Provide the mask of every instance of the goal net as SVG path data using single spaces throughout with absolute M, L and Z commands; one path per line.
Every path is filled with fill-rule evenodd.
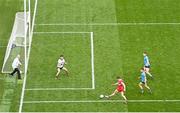
M 28 61 L 30 48 L 29 46 L 30 46 L 32 38 L 32 29 L 31 29 L 33 18 L 35 0 L 31 0 L 27 0 L 26 4 L 24 4 L 24 12 L 17 12 L 15 15 L 14 23 L 13 26 L 12 31 L 10 36 L 9 41 L 7 45 L 6 52 L 4 58 L 4 60 L 2 68 L 2 73 L 8 73 L 12 72 L 12 63 L 14 59 L 15 59 L 18 54 L 21 56 L 20 60 L 22 64 L 21 69 L 21 70 L 23 73 L 28 70 L 26 69 Z M 31 3 L 29 2 L 31 1 Z
M 2 73 L 10 73 L 12 70 L 11 64 L 12 64 L 14 58 L 19 54 L 22 56 L 20 57 L 24 57 L 24 53 L 25 41 L 25 34 L 27 34 L 28 28 L 28 27 L 27 25 L 25 29 L 25 26 L 24 21 L 25 23 L 24 16 L 24 12 L 19 12 L 17 13 L 16 13 L 13 27 L 11 35 L 9 39 L 9 40 L 6 51 L 4 59 L 3 67 L 2 68 Z M 21 61 L 24 65 L 24 59 L 23 59 Z M 26 20 L 27 24 L 28 24 L 29 20 Z M 26 14 L 27 16 L 28 18 L 28 13 Z M 29 38 L 27 37 L 26 37 L 27 39 Z

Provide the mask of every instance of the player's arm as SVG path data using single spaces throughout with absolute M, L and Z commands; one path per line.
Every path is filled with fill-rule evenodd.
M 65 59 L 64 62 L 65 65 L 68 64 Z
M 19 59 L 17 61 L 18 65 L 22 65 L 22 64 Z
M 147 79 L 145 77 L 145 82 L 147 82 Z
M 118 81 L 117 83 L 112 84 L 114 87 L 114 85 L 118 85 Z
M 150 63 L 149 58 L 146 58 L 146 65 L 150 65 Z

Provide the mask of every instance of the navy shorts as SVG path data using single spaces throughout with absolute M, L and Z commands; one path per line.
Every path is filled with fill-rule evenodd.
M 145 68 L 150 68 L 150 66 L 145 66 Z
M 64 68 L 62 67 L 60 68 L 61 67 L 56 67 L 59 68 L 61 70 Z
M 140 83 L 144 84 L 146 83 L 142 81 Z

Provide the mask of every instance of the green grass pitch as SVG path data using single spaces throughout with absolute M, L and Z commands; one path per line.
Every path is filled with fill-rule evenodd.
M 164 101 L 167 100 L 180 100 L 180 62 L 180 12 L 180 0 L 89 0 L 38 0 L 37 11 L 35 21 L 34 31 L 29 62 L 28 69 L 25 92 L 22 110 L 24 112 L 113 112 L 180 112 L 180 101 Z M 23 0 L 0 0 L 0 64 L 2 65 L 7 43 L 11 32 L 15 13 L 19 11 L 23 11 Z M 22 84 L 18 84 L 16 78 L 10 78 L 5 74 L 0 74 L 0 112 L 18 112 L 22 88 Z M 147 92 L 141 95 L 138 85 L 138 77 L 140 73 L 139 69 L 143 66 L 143 59 L 142 52 L 148 51 L 151 63 L 151 71 L 154 77 L 152 81 L 148 76 L 148 83 L 154 93 L 150 94 Z M 116 88 L 110 85 L 115 82 L 117 74 L 122 76 L 127 86 L 126 96 L 130 101 L 127 105 L 116 100 L 122 100 L 121 95 L 117 95 L 108 100 L 104 99 L 99 99 L 99 94 L 110 94 Z M 55 80 L 57 58 L 63 53 L 68 64 L 66 66 L 70 72 L 70 77 L 66 76 L 63 71 L 59 80 Z M 93 53 L 94 63 L 94 81 L 95 89 L 93 89 L 92 54 L 92 42 L 94 46 Z M 155 100 L 153 101 L 145 101 L 147 100 Z M 93 36 L 93 43 L 91 39 Z

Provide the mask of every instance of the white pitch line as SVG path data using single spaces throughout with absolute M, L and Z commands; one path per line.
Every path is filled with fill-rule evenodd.
M 24 77 L 22 89 L 20 102 L 19 109 L 19 113 L 23 112 L 22 111 L 24 98 L 25 93 L 26 81 L 27 77 L 25 73 Z M 38 0 L 35 0 L 35 5 L 33 14 L 32 27 L 32 32 L 31 30 L 30 38 L 32 38 L 34 28 L 36 15 L 37 10 Z M 27 62 L 27 66 L 26 69 L 28 66 L 28 62 L 31 49 L 31 41 L 33 40 L 30 40 L 30 48 L 28 54 Z
M 51 23 L 47 24 L 49 23 L 45 24 L 47 23 L 43 24 L 44 23 L 40 24 L 36 24 L 36 26 L 119 26 L 117 25 L 126 26 L 134 25 L 132 26 L 137 25 L 180 25 L 180 23 L 168 22 L 170 23 L 166 22 L 168 23 L 162 22 L 151 22 L 153 23 L 149 22 L 145 23 L 147 22 L 138 22 L 140 23 L 131 22 L 127 23 L 129 22 L 125 23 Z
M 92 88 L 30 88 L 24 89 L 28 91 L 29 89 L 29 91 L 36 90 L 36 91 L 41 90 L 91 90 L 95 89 L 95 82 L 94 67 L 94 49 L 93 36 L 93 32 L 34 32 L 34 34 L 75 34 L 73 33 L 77 34 L 81 34 L 86 33 L 90 34 L 90 41 L 91 45 L 90 43 L 91 47 L 91 67 L 92 73 L 91 71 L 92 75 L 91 73 L 92 79 Z
M 95 89 L 95 82 L 94 69 L 94 44 L 93 37 L 93 33 L 92 31 L 90 35 L 91 43 L 91 64 L 92 68 L 91 66 L 92 70 L 92 89 Z
M 16 47 L 24 47 L 24 45 L 16 45 Z M 0 48 L 7 48 L 7 46 L 0 46 Z M 27 47 L 29 47 L 28 44 Z
M 34 34 L 79 34 L 88 33 L 88 34 L 92 32 L 34 32 Z
M 6 48 L 8 46 L 0 46 L 0 48 Z
M 93 88 L 26 88 L 28 89 L 24 89 L 28 91 L 34 91 L 32 90 L 37 91 L 46 91 L 49 90 L 47 91 L 53 90 L 57 90 L 55 91 L 60 90 L 93 90 Z
M 24 101 L 25 104 L 34 104 L 49 103 L 121 103 L 125 101 L 123 100 L 82 100 L 78 101 Z M 128 100 L 128 102 L 133 103 L 144 103 L 159 102 L 180 102 L 180 100 Z

